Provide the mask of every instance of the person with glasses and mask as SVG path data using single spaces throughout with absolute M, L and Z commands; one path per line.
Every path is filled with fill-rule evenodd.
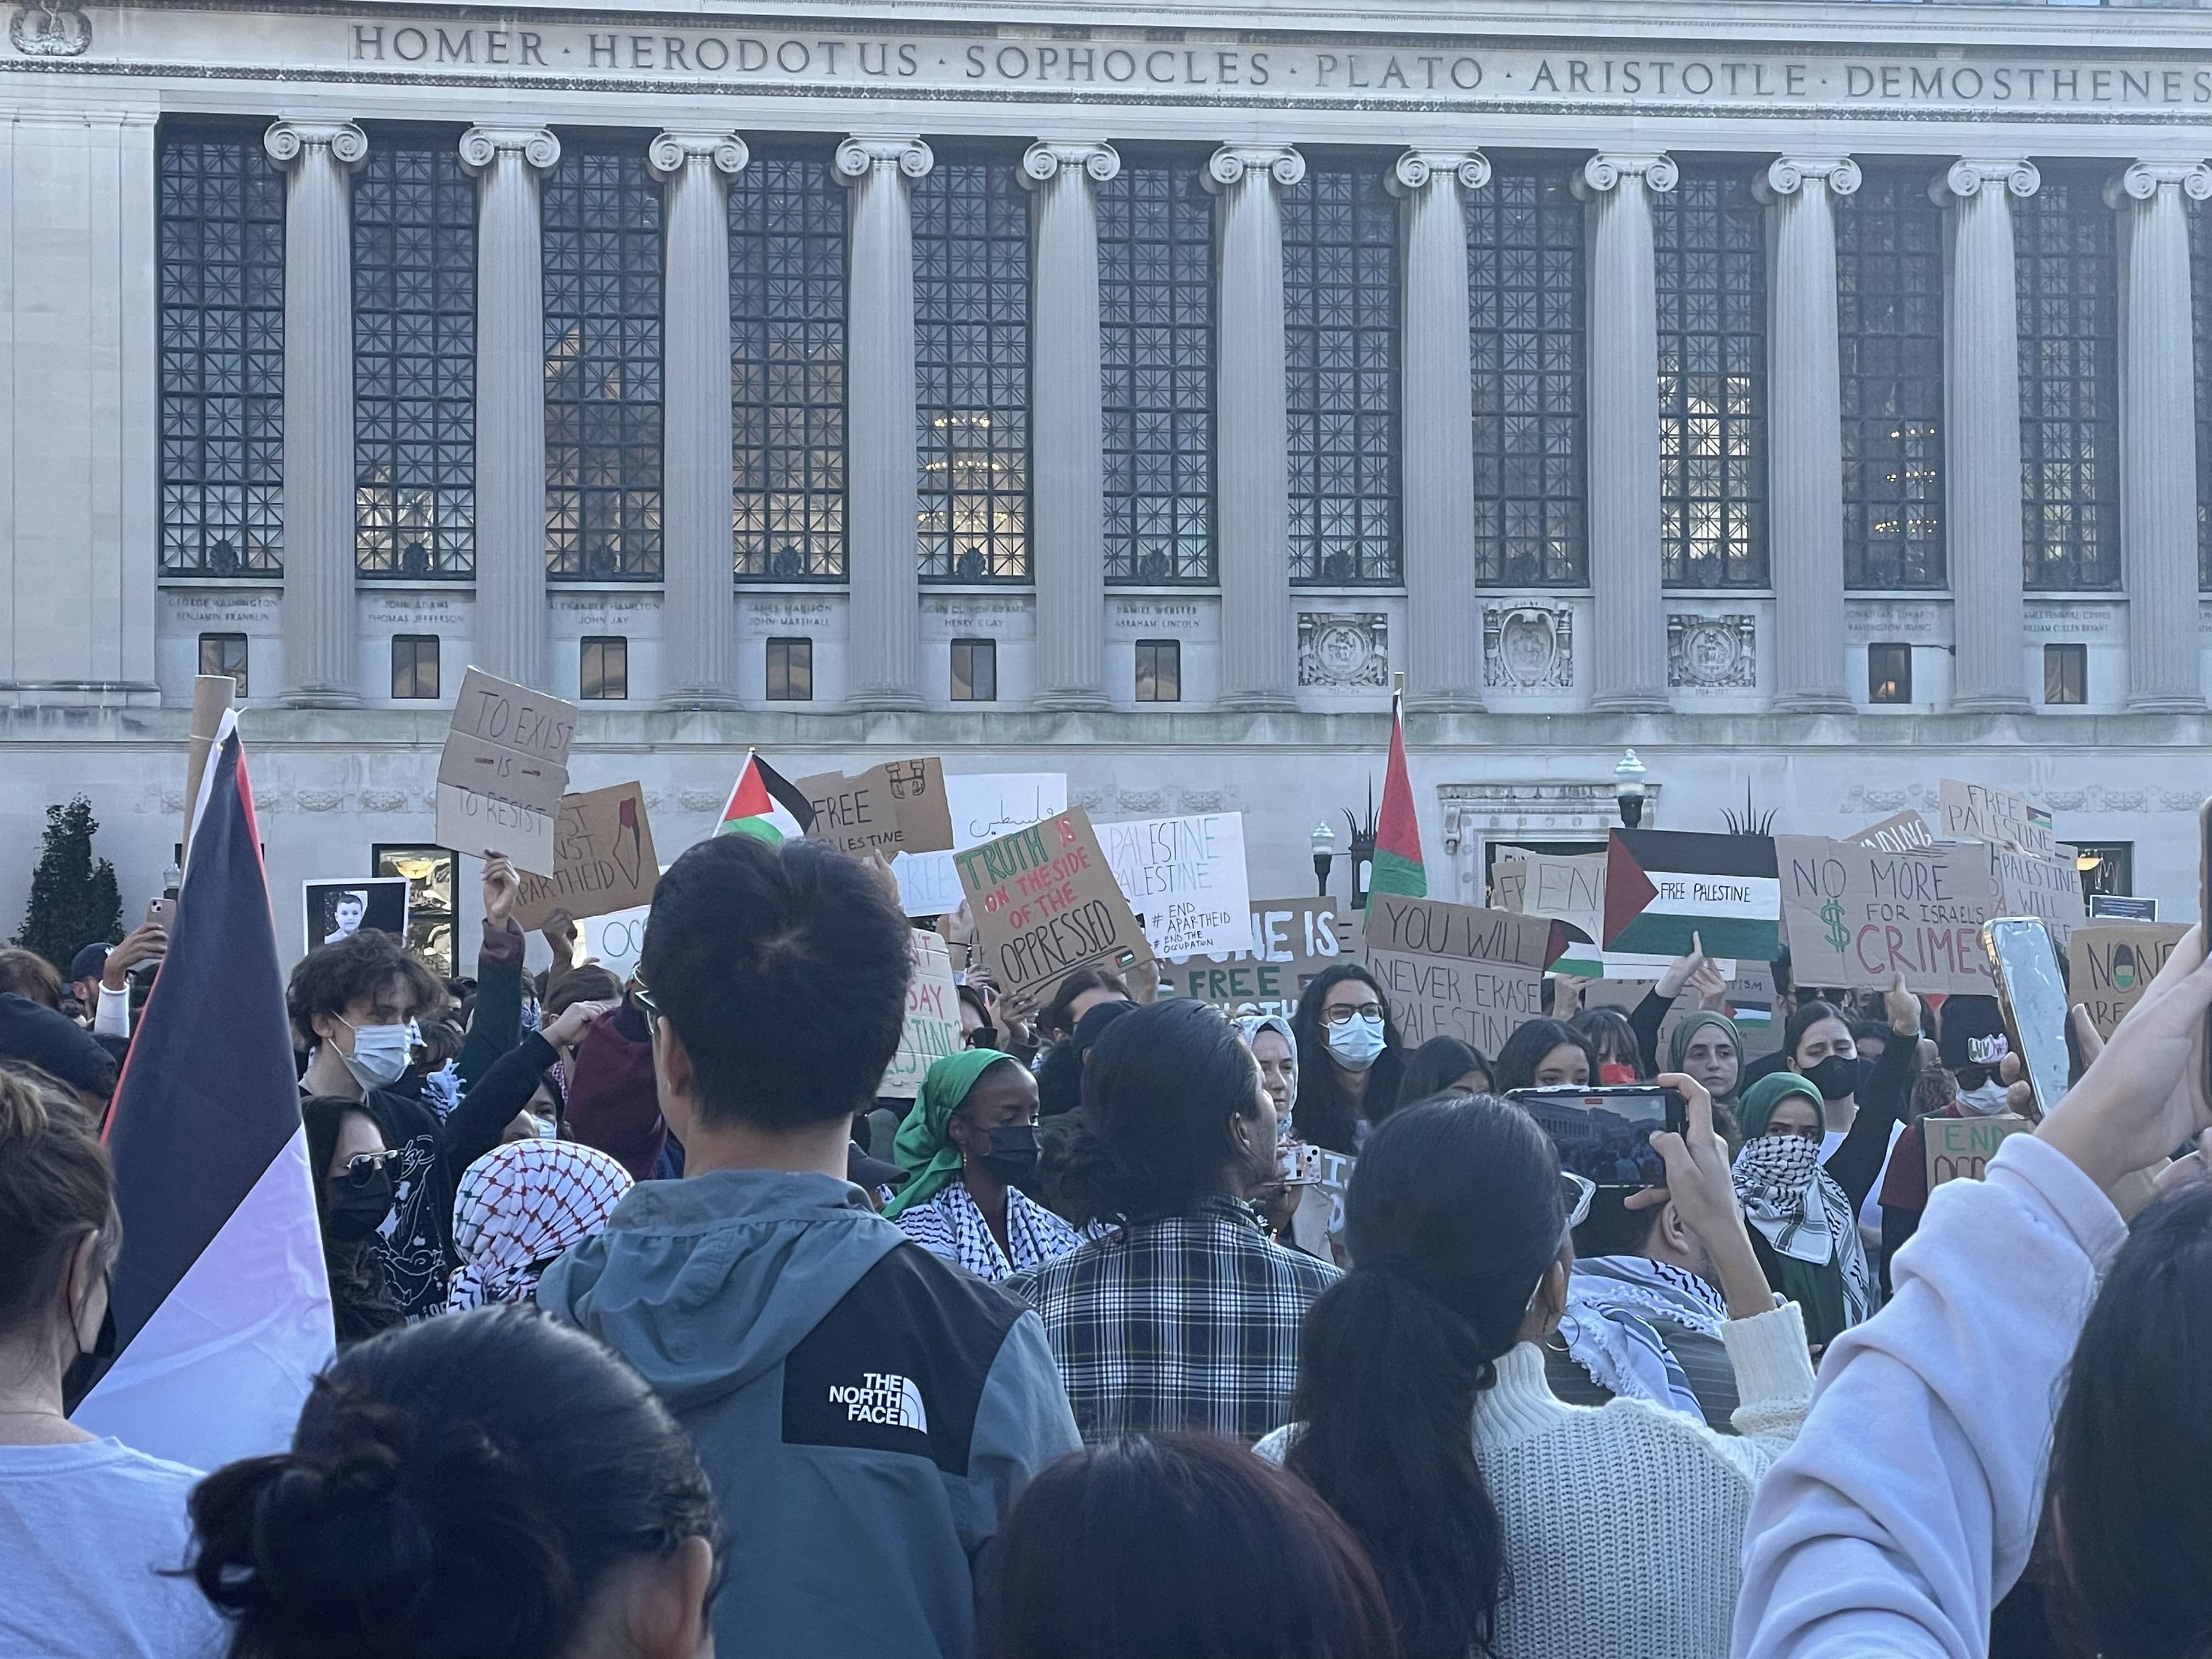
M 342 1349 L 404 1322 L 392 1298 L 377 1232 L 392 1212 L 394 1170 L 399 1155 L 386 1145 L 379 1122 L 356 1099 L 317 1095 L 301 1102 L 309 1168 L 315 1172 L 315 1194 L 337 1342 Z
M 972 1048 L 934 1061 L 895 1141 L 895 1152 L 907 1179 L 884 1212 L 922 1248 L 992 1283 L 1039 1267 L 1076 1249 L 1082 1238 L 1068 1224 L 1027 1196 L 1017 1184 L 1035 1176 L 1040 1152 L 1037 1081 L 1012 1055 L 986 1048 Z
M 1328 968 L 1306 984 L 1291 1024 L 1296 1035 L 1298 1085 L 1294 1115 L 1301 1139 L 1340 1153 L 1356 1154 L 1366 1132 L 1395 1109 L 1406 1062 L 1403 1047 L 1385 994 L 1367 969 L 1353 963 Z
M 1346 1195 L 1346 1238 L 1355 1266 L 1305 1316 L 1292 1422 L 1256 1449 L 1311 1485 L 1360 1538 L 1383 1582 L 1407 1659 L 1629 1654 L 1678 1659 L 1728 1652 L 1745 1521 L 1759 1478 L 1791 1441 L 1810 1404 L 1814 1379 L 1798 1310 L 1772 1296 L 1752 1253 L 1705 1090 L 1684 1074 L 1660 1078 L 1687 1098 L 1686 1133 L 1652 1135 L 1668 1184 L 1654 1190 L 1711 1256 L 1727 1308 L 1721 1334 L 1738 1379 L 1737 1437 L 1722 1437 L 1695 1418 L 1632 1397 L 1592 1407 L 1565 1404 L 1546 1387 L 1544 1355 L 1566 1307 L 1572 1231 L 1594 1189 L 1561 1172 L 1554 1145 L 1528 1112 L 1492 1097 L 1443 1097 L 1404 1107 L 1370 1138 Z

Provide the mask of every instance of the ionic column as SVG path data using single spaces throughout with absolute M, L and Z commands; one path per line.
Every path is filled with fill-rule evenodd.
M 1037 633 L 1037 708 L 1054 709 L 1103 709 L 1111 706 L 1103 690 L 1105 523 L 1097 230 L 1093 185 L 1117 177 L 1121 158 L 1107 143 L 1040 141 L 1024 155 L 1021 178 L 1034 196 L 1035 266 L 1031 330 L 1031 526 Z
M 1589 205 L 1590 220 L 1587 331 L 1589 404 L 1587 422 L 1589 550 L 1595 622 L 1591 652 L 1594 708 L 1626 712 L 1665 712 L 1668 708 L 1661 562 L 1656 269 L 1651 195 L 1674 188 L 1679 170 L 1664 154 L 1603 154 L 1589 157 L 1572 179 L 1574 193 Z
M 1285 305 L 1280 209 L 1276 190 L 1299 183 L 1306 169 L 1297 151 L 1282 147 L 1226 145 L 1211 156 L 1203 183 L 1217 197 L 1218 300 L 1216 535 L 1221 590 L 1222 670 L 1219 704 L 1225 708 L 1263 711 L 1294 709 L 1294 632 L 1288 576 L 1289 490 Z
M 353 123 L 284 120 L 266 129 L 264 149 L 286 173 L 284 413 L 284 586 L 282 605 L 285 662 L 284 702 L 295 707 L 350 707 L 361 704 L 355 620 L 356 556 L 354 400 L 349 174 L 368 155 L 367 136 Z
M 732 495 L 732 357 L 727 183 L 750 160 L 746 146 L 733 132 L 710 131 L 663 131 L 648 148 L 649 167 L 665 183 L 664 563 L 663 637 L 665 657 L 665 706 L 680 708 L 735 708 L 744 702 L 736 683 Z
M 919 627 L 914 287 L 910 183 L 927 175 L 934 163 L 931 151 L 918 138 L 853 137 L 840 143 L 834 160 L 837 177 L 854 191 L 849 210 L 847 368 L 847 541 L 850 589 L 848 647 L 849 701 L 858 708 L 919 709 L 916 638 Z
M 2011 198 L 2029 198 L 2040 187 L 2039 173 L 2026 161 L 1964 159 L 1954 163 L 1929 185 L 1932 199 L 1949 210 L 1946 298 L 1945 467 L 1946 532 L 1954 641 L 1953 708 L 1962 712 L 2025 713 L 2032 710 L 2025 680 L 2021 479 L 2017 309 Z
M 2121 212 L 2120 457 L 2124 557 L 2129 604 L 2130 710 L 2150 713 L 2203 713 L 2205 708 L 2198 640 L 2197 482 L 2196 471 L 2191 260 L 2184 196 L 2200 202 L 2212 196 L 2212 169 L 2199 162 L 2137 162 L 2106 185 L 2106 203 Z
M 551 131 L 536 127 L 474 126 L 459 142 L 462 164 L 477 180 L 476 610 L 471 659 L 488 672 L 533 687 L 544 684 L 546 580 L 545 354 L 542 257 L 541 179 L 559 159 L 560 146 Z
M 1479 152 L 1413 150 L 1399 155 L 1386 184 L 1401 199 L 1405 267 L 1401 321 L 1401 424 L 1403 544 L 1407 596 L 1407 705 L 1435 712 L 1480 712 L 1480 644 L 1474 550 L 1475 513 L 1473 452 L 1468 273 L 1464 192 L 1481 188 L 1491 178 L 1490 163 Z
M 1853 708 L 1845 680 L 1839 348 L 1833 198 L 1856 191 L 1862 172 L 1848 156 L 1778 159 L 1754 182 L 1754 191 L 1770 210 L 1769 441 L 1769 520 L 1776 604 L 1776 709 L 1780 712 L 1850 714 Z

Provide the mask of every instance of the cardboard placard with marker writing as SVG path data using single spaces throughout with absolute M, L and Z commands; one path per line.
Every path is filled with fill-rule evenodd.
M 1774 838 L 1784 921 L 1794 981 L 1806 985 L 1885 988 L 1902 971 L 1907 988 L 1917 993 L 1994 994 L 1994 986 L 1978 935 L 1982 921 L 2002 913 L 1988 847 L 1969 842 L 1894 853 L 1814 836 L 1782 836 Z
M 1361 951 L 1358 913 L 1339 912 L 1333 898 L 1254 900 L 1249 906 L 1250 935 L 1233 951 L 1164 957 L 1164 977 L 1172 982 L 1176 994 L 1212 1002 L 1232 1013 L 1291 1015 L 1307 981 L 1333 965 L 1357 957 Z
M 953 856 L 975 928 L 978 951 L 1010 1012 L 1024 1012 L 1042 1005 L 1065 975 L 1085 966 L 1106 969 L 1128 978 L 1155 972 L 1151 948 L 1082 809 L 1074 806 L 1056 816 Z
M 2138 1001 L 2188 929 L 2184 923 L 2100 921 L 2075 927 L 2066 947 L 2069 1002 L 2085 1006 L 2100 1036 L 2109 1039 L 2117 1025 Z
M 932 1064 L 960 1050 L 964 1043 L 957 984 L 946 941 L 928 930 L 909 930 L 912 965 L 904 1022 L 897 1051 L 877 1091 L 878 1097 L 913 1100 Z
M 1454 1036 L 1494 1057 L 1513 1028 L 1541 1014 L 1542 973 L 1557 952 L 1553 923 L 1547 917 L 1376 893 L 1367 908 L 1365 946 L 1368 966 L 1388 995 L 1403 1043 L 1410 1049 L 1436 1036 Z
M 550 875 L 524 874 L 514 919 L 526 933 L 537 931 L 557 910 L 580 920 L 649 905 L 660 872 L 641 784 L 634 781 L 562 797 L 556 822 L 554 868 Z
M 550 876 L 555 867 L 555 818 L 568 786 L 567 760 L 578 715 L 576 706 L 470 667 L 464 677 L 438 769 L 435 793 L 435 835 L 438 844 L 478 857 L 502 852 L 525 872 Z
M 795 787 L 806 795 L 817 815 L 807 834 L 860 857 L 878 851 L 885 856 L 949 850 L 955 845 L 941 760 L 930 757 L 878 764 L 854 776 L 835 772 L 795 780 Z

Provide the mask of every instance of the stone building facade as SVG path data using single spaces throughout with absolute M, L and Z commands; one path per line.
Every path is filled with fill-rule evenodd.
M 704 831 L 749 744 L 799 769 L 938 751 L 958 771 L 1061 770 L 1096 817 L 1241 807 L 1260 890 L 1302 886 L 1310 827 L 1364 806 L 1400 672 L 1435 890 L 1474 899 L 1498 841 L 1587 841 L 1611 820 L 1613 762 L 1632 744 L 1650 768 L 1661 824 L 1711 829 L 1746 801 L 1799 830 L 1845 831 L 1968 776 L 2039 793 L 2115 883 L 2194 913 L 2192 811 L 2203 795 L 2212 473 L 2198 409 L 2212 386 L 2212 13 L 2183 8 L 1572 0 L 1542 11 L 1410 0 L 1359 9 L 821 3 L 805 23 L 719 3 L 36 3 L 9 8 L 0 260 L 0 914 L 26 879 L 44 803 L 85 790 L 130 891 L 157 884 L 181 813 L 183 715 L 195 672 L 236 672 L 279 895 L 306 876 L 366 872 L 372 844 L 427 841 L 441 712 L 469 663 L 583 699 L 577 778 L 645 781 L 665 847 Z

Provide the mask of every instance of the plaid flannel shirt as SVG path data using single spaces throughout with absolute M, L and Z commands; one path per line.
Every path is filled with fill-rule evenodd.
M 1205 1200 L 1197 1213 L 1117 1229 L 1061 1258 L 1006 1281 L 1040 1313 L 1079 1429 L 1086 1443 L 1130 1434 L 1200 1431 L 1255 1440 L 1285 1423 L 1296 1378 L 1298 1330 L 1307 1307 L 1340 1275 L 1337 1267 L 1270 1241 L 1248 1206 L 1219 1194 Z

